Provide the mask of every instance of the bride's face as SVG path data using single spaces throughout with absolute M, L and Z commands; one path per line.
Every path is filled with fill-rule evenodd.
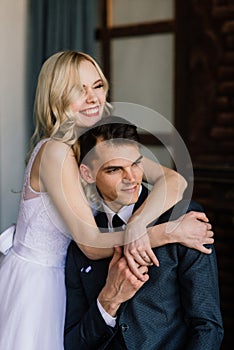
M 101 119 L 106 100 L 106 92 L 104 91 L 103 82 L 99 74 L 94 65 L 91 62 L 83 60 L 85 61 L 80 62 L 79 69 L 80 80 L 82 88 L 82 92 L 76 100 L 72 103 L 70 107 L 72 111 L 77 119 L 77 126 L 82 128 L 91 126 L 99 120 Z

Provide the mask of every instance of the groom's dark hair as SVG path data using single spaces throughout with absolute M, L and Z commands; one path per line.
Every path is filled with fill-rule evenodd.
M 109 141 L 113 144 L 127 144 L 135 142 L 139 143 L 139 136 L 137 132 L 137 127 L 133 124 L 127 120 L 121 117 L 115 116 L 109 116 L 99 121 L 90 128 L 85 131 L 79 138 L 80 151 L 80 155 L 79 164 L 86 163 L 84 158 L 88 155 L 88 153 L 94 150 L 98 140 L 105 141 Z

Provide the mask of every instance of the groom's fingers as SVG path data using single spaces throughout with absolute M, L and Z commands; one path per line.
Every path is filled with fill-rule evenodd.
M 122 248 L 119 246 L 115 247 L 114 248 L 114 252 L 111 262 L 110 260 L 109 269 L 119 261 L 122 256 Z

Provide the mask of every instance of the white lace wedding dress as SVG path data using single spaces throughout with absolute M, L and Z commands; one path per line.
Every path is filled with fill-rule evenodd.
M 0 350 L 63 350 L 63 339 L 66 295 L 65 293 L 64 268 L 67 249 L 71 238 L 66 232 L 66 228 L 61 221 L 47 194 L 35 192 L 30 186 L 30 172 L 35 157 L 42 144 L 48 140 L 44 139 L 36 147 L 27 166 L 17 222 L 12 246 L 5 255 L 1 254 L 0 263 Z

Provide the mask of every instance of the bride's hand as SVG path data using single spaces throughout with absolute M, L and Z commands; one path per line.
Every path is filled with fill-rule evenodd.
M 135 276 L 143 281 L 144 281 L 145 277 L 145 276 L 140 273 L 139 270 L 139 266 L 146 266 L 154 264 L 159 267 L 159 262 L 152 249 L 151 248 L 150 242 L 147 232 L 140 237 L 140 238 L 133 240 L 129 240 L 129 234 L 127 235 L 128 237 L 127 242 L 129 242 L 124 245 L 124 253 L 126 260 L 127 258 L 128 265 L 130 269 L 135 275 Z
M 174 242 L 177 242 L 190 248 L 196 249 L 206 254 L 210 254 L 213 250 L 204 246 L 206 244 L 213 244 L 214 242 L 212 227 L 205 213 L 192 211 L 182 216 L 178 219 L 169 223 L 168 224 L 167 231 L 169 235 L 173 235 Z

